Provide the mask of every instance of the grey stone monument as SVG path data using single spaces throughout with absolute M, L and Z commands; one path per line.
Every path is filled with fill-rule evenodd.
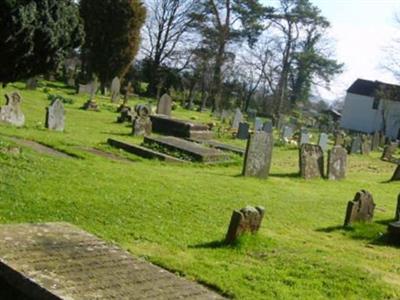
M 243 115 L 240 109 L 238 107 L 235 112 L 235 113 L 232 123 L 232 129 L 237 129 L 239 128 L 239 124 L 243 121 Z
M 232 215 L 228 231 L 226 235 L 225 242 L 229 244 L 233 243 L 237 238 L 246 233 L 254 234 L 258 232 L 261 226 L 262 221 L 264 217 L 265 211 L 264 207 L 253 207 L 249 206 L 238 211 L 234 211 Z
M 374 212 L 376 206 L 371 195 L 368 191 L 362 190 L 356 194 L 354 200 L 349 202 L 347 207 L 345 219 L 344 226 L 350 225 L 355 222 L 371 222 L 373 218 Z
M 375 131 L 372 137 L 372 141 L 371 148 L 372 151 L 377 151 L 379 147 L 380 141 L 380 133 L 377 131 Z
M 46 118 L 45 125 L 47 129 L 58 131 L 64 131 L 65 125 L 65 111 L 64 106 L 61 100 L 57 99 L 56 98 L 46 110 Z
M 288 126 L 284 126 L 283 131 L 282 138 L 285 139 L 291 139 L 293 135 L 293 130 L 292 128 Z
M 386 161 L 390 162 L 394 160 L 393 156 L 395 153 L 398 147 L 398 142 L 391 142 L 390 144 L 385 146 L 383 152 L 381 159 L 384 161 Z
M 244 140 L 248 139 L 249 135 L 249 131 L 250 127 L 248 123 L 239 123 L 239 127 L 236 138 Z
M 97 104 L 95 100 L 95 96 L 99 87 L 99 84 L 97 78 L 96 78 L 85 88 L 88 88 L 90 96 L 89 100 L 84 104 L 82 108 L 89 111 L 99 111 L 98 105 Z
M 256 117 L 255 119 L 254 126 L 254 130 L 257 131 L 261 131 L 263 128 L 263 123 L 261 118 Z
M 259 131 L 251 135 L 248 140 L 246 152 L 244 162 L 243 173 L 242 171 L 243 176 L 249 176 L 261 178 L 268 178 L 271 165 L 272 154 L 273 148 L 273 137 L 272 133 L 267 133 L 263 131 Z
M 157 114 L 164 115 L 166 116 L 171 117 L 172 103 L 172 99 L 168 94 L 164 94 L 159 100 L 157 107 Z
M 263 131 L 268 133 L 272 133 L 273 131 L 273 125 L 271 121 L 266 121 L 263 126 Z
M 341 146 L 334 146 L 328 153 L 328 179 L 331 180 L 338 180 L 345 179 L 346 175 L 347 163 L 347 151 Z
M 327 151 L 328 147 L 328 140 L 329 142 L 328 135 L 325 133 L 321 133 L 319 137 L 319 141 L 318 143 L 320 147 L 321 147 L 323 151 Z
M 362 136 L 361 153 L 364 155 L 369 155 L 371 151 L 371 142 L 368 136 L 367 135 L 363 135 L 365 136 Z
M 300 176 L 305 179 L 320 178 L 324 177 L 324 153 L 320 146 L 316 145 L 308 144 L 302 144 L 300 150 L 299 149 L 300 155 L 299 163 L 300 167 Z
M 13 93 L 5 95 L 6 101 L 6 102 L 5 106 L 1 107 L 0 110 L 0 122 L 2 122 L 10 124 L 15 126 L 22 127 L 25 123 L 25 117 L 21 109 L 22 99 L 21 95 L 17 92 L 13 92 Z
M 360 136 L 356 136 L 352 138 L 350 149 L 350 154 L 360 154 L 361 152 L 361 147 L 362 143 L 361 138 Z
M 136 105 L 135 107 L 135 111 L 137 115 L 133 121 L 133 126 L 132 131 L 133 135 L 138 136 L 147 136 L 151 135 L 152 131 L 152 123 L 150 119 L 150 111 L 146 105 Z
M 118 102 L 120 98 L 120 94 L 121 84 L 120 80 L 118 77 L 114 77 L 114 79 L 112 80 L 110 92 L 111 92 L 111 100 L 113 103 L 117 103 Z
M 304 144 L 308 144 L 309 142 L 309 135 L 307 130 L 303 129 L 302 129 L 300 133 L 299 146 L 302 146 Z

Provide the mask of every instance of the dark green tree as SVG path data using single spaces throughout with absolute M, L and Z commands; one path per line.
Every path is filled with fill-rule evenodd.
M 0 6 L 0 81 L 4 84 L 18 80 L 24 79 L 49 72 L 56 69 L 60 62 L 64 59 L 65 55 L 75 48 L 80 46 L 83 40 L 83 32 L 77 5 L 73 0 L 1 0 Z
M 113 77 L 118 76 L 121 78 L 127 73 L 138 51 L 140 43 L 140 32 L 146 17 L 146 10 L 142 3 L 138 0 L 81 0 L 80 5 L 80 12 L 84 22 L 84 26 L 86 37 L 82 50 L 83 54 L 84 67 L 88 76 L 97 75 L 101 84 L 102 90 L 104 90 L 105 85 L 111 81 Z

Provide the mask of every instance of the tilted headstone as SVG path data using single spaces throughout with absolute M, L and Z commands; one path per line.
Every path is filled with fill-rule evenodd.
M 172 99 L 168 94 L 164 94 L 159 100 L 157 107 L 157 114 L 163 115 L 171 117 L 172 103 Z
M 117 103 L 118 102 L 120 98 L 120 94 L 121 84 L 120 80 L 118 77 L 114 77 L 114 79 L 112 80 L 110 92 L 111 92 L 111 100 L 113 103 Z
M 243 115 L 240 109 L 238 107 L 235 112 L 235 113 L 232 123 L 232 129 L 237 129 L 239 128 L 239 124 L 243 121 Z
M 248 139 L 249 135 L 249 131 L 250 127 L 248 123 L 239 123 L 239 127 L 236 138 L 244 140 Z
M 323 151 L 326 151 L 328 148 L 328 140 L 329 142 L 328 135 L 325 133 L 321 133 L 319 137 L 319 141 L 318 143 L 320 147 L 321 147 Z
M 300 150 L 299 149 L 300 155 L 299 163 L 300 167 L 300 176 L 305 179 L 320 178 L 324 177 L 324 153 L 320 146 L 316 145 L 308 144 L 302 144 Z
M 135 107 L 135 111 L 137 115 L 133 121 L 133 126 L 132 131 L 133 135 L 138 136 L 147 136 L 151 135 L 152 131 L 152 123 L 150 119 L 150 111 L 148 107 L 144 105 L 136 105 Z
M 372 196 L 368 191 L 362 190 L 356 194 L 354 200 L 348 202 L 344 224 L 344 227 L 356 222 L 371 222 L 373 218 L 376 205 L 375 204 Z
M 371 150 L 373 151 L 377 151 L 379 147 L 380 139 L 380 133 L 377 131 L 373 134 L 372 139 Z
M 19 127 L 24 125 L 25 123 L 25 117 L 21 109 L 22 99 L 21 95 L 17 92 L 13 92 L 13 93 L 5 95 L 6 101 L 6 102 L 5 106 L 1 107 L 0 110 L 0 122 L 3 122 L 11 124 Z
M 249 176 L 261 178 L 268 178 L 271 165 L 272 154 L 273 148 L 273 134 L 262 131 L 258 131 L 251 135 L 248 140 L 246 152 L 244 162 L 243 173 L 242 171 L 243 176 Z
M 398 143 L 396 142 L 391 142 L 390 144 L 385 146 L 383 152 L 381 159 L 381 160 L 385 161 L 389 161 L 389 162 L 394 160 L 393 155 L 395 154 L 398 147 Z
M 249 206 L 238 211 L 234 211 L 232 215 L 228 231 L 226 235 L 225 242 L 228 244 L 235 242 L 237 238 L 246 233 L 254 234 L 258 232 L 261 226 L 263 218 L 264 218 L 265 210 L 263 207 L 253 207 Z
M 345 178 L 346 176 L 347 162 L 347 154 L 348 156 L 346 149 L 341 146 L 335 146 L 329 151 L 328 156 L 328 179 L 331 180 L 340 180 Z
M 360 154 L 361 152 L 361 147 L 362 143 L 361 138 L 360 136 L 356 136 L 352 138 L 350 149 L 350 154 Z
M 400 181 L 400 165 L 397 165 L 397 166 L 393 175 L 390 181 Z
M 361 152 L 364 155 L 369 155 L 371 150 L 371 142 L 368 136 L 365 135 L 362 137 Z
M 46 110 L 46 118 L 45 125 L 47 129 L 58 131 L 64 131 L 65 125 L 65 111 L 64 106 L 61 100 L 57 99 L 56 98 Z
M 302 131 L 301 129 L 299 141 L 299 146 L 303 145 L 304 144 L 308 144 L 309 142 L 309 135 L 307 130 L 303 129 Z
M 254 127 L 255 131 L 261 131 L 263 128 L 263 123 L 262 119 L 257 117 L 256 119 L 255 117 Z
M 263 131 L 268 133 L 272 133 L 273 131 L 273 125 L 271 121 L 266 121 L 263 126 Z

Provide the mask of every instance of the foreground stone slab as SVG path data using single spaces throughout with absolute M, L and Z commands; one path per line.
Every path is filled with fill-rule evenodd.
M 223 152 L 216 149 L 211 148 L 192 142 L 174 137 L 144 137 L 144 144 L 151 146 L 155 145 L 170 151 L 177 152 L 189 157 L 192 160 L 202 162 L 214 162 L 225 161 L 229 159 L 229 156 Z
M 273 134 L 262 131 L 258 131 L 251 135 L 248 140 L 242 175 L 261 178 L 268 178 L 270 170 L 273 148 Z
M 5 138 L 21 146 L 30 148 L 35 151 L 39 153 L 61 158 L 67 158 L 69 159 L 74 157 L 65 153 L 57 150 L 34 141 L 21 139 L 20 138 L 12 137 L 7 137 Z
M 225 151 L 231 152 L 239 155 L 242 156 L 245 154 L 245 150 L 239 147 L 237 147 L 232 145 L 221 143 L 217 141 L 213 140 L 207 140 L 191 139 L 192 141 L 210 146 L 210 147 Z
M 354 200 L 349 202 L 347 207 L 345 219 L 344 226 L 350 225 L 355 222 L 371 222 L 373 218 L 374 212 L 376 206 L 371 195 L 368 191 L 362 190 L 356 194 Z
M 262 207 L 254 207 L 248 206 L 238 211 L 233 212 L 228 230 L 225 240 L 226 243 L 233 243 L 237 238 L 246 233 L 250 233 L 254 234 L 257 233 L 260 227 L 266 210 Z
M 172 136 L 183 138 L 198 139 L 212 139 L 214 134 L 210 131 L 208 126 L 203 124 L 194 123 L 189 121 L 181 120 L 170 118 L 160 115 L 151 115 L 152 129 L 154 133 Z
M 299 161 L 300 169 L 300 176 L 304 178 L 304 179 L 321 178 L 324 176 L 324 153 L 319 145 L 306 144 L 302 144 L 299 151 L 300 155 Z
M 168 155 L 163 153 L 158 152 L 147 148 L 136 145 L 130 144 L 112 139 L 108 139 L 108 144 L 114 147 L 119 149 L 123 149 L 125 151 L 138 156 L 149 159 L 158 159 L 162 161 L 177 163 L 184 163 L 185 161 Z
M 86 232 L 66 223 L 50 223 L 37 225 L 30 224 L 20 225 L 0 225 L 0 280 L 2 285 L 27 296 L 25 299 L 66 300 L 95 299 L 222 299 L 219 295 L 196 283 L 180 278 L 169 272 L 144 261 L 133 257 L 127 252 L 114 245 L 109 244 Z M 5 294 L 8 290 L 1 290 L 0 295 Z

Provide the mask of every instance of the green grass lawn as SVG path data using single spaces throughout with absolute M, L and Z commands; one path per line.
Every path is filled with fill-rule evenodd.
M 130 126 L 115 123 L 117 115 L 108 97 L 97 97 L 102 112 L 87 112 L 79 109 L 88 96 L 77 96 L 60 84 L 47 83 L 50 94 L 58 94 L 74 99 L 74 104 L 67 104 L 66 133 L 49 132 L 44 127 L 45 108 L 49 103 L 42 87 L 35 91 L 20 90 L 24 98 L 23 108 L 28 123 L 22 129 L 0 124 L 0 142 L 2 146 L 11 144 L 5 136 L 15 136 L 31 139 L 77 156 L 70 159 L 47 156 L 24 147 L 20 157 L 0 153 L 0 223 L 44 222 L 61 221 L 70 222 L 103 238 L 117 243 L 134 254 L 187 277 L 212 286 L 222 293 L 238 299 L 400 299 L 400 249 L 383 243 L 387 225 L 394 215 L 399 183 L 386 183 L 394 171 L 394 165 L 379 161 L 379 153 L 373 153 L 370 157 L 354 156 L 349 157 L 348 180 L 337 182 L 318 180 L 304 181 L 298 177 L 298 150 L 280 147 L 274 149 L 271 177 L 267 180 L 240 177 L 242 164 L 222 166 L 177 165 L 145 160 L 111 148 L 104 143 L 109 137 L 139 144 L 141 139 L 130 136 Z M 247 205 L 263 205 L 266 209 L 266 217 L 258 236 L 244 236 L 233 248 L 221 244 L 228 227 L 232 211 Z M 355 226 L 347 231 L 341 228 L 347 203 L 359 189 L 366 189 L 373 194 L 377 207 L 373 224 Z M 134 163 L 116 162 L 84 152 L 79 147 L 95 147 L 123 155 Z M 179 109 L 173 113 L 177 117 L 215 123 L 208 113 L 189 112 Z M 18 84 L 0 90 L 0 96 L 23 86 Z M 231 141 L 226 134 L 221 140 L 244 146 L 244 141 Z M 134 99 L 131 103 L 147 103 L 145 99 Z

